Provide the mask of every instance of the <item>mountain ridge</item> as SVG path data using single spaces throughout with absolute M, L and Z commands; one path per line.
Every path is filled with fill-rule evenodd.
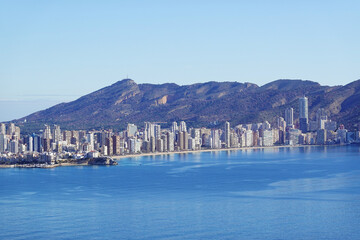
M 304 95 L 309 96 L 309 107 L 310 117 L 313 117 L 318 108 L 324 108 L 329 114 L 331 119 L 345 124 L 352 127 L 360 123 L 360 79 L 343 86 L 323 86 L 316 82 L 307 80 L 299 80 L 281 79 L 273 81 L 261 86 L 252 83 L 228 82 L 213 82 L 197 83 L 189 85 L 179 85 L 175 83 L 153 84 L 146 83 L 138 84 L 133 79 L 123 79 L 103 88 L 83 96 L 71 102 L 58 104 L 52 107 L 29 115 L 15 121 L 29 128 L 38 128 L 43 124 L 58 124 L 67 129 L 75 129 L 124 128 L 127 122 L 142 125 L 144 121 L 163 122 L 169 124 L 173 121 L 183 120 L 194 126 L 208 126 L 215 122 L 229 121 L 233 124 L 268 121 L 275 122 L 275 117 L 284 115 L 285 108 L 293 106 L 296 118 L 298 111 L 298 98 Z

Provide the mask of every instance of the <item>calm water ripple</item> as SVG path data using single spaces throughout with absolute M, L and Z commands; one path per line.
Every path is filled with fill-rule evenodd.
M 0 239 L 124 239 L 275 239 L 279 240 L 316 239 L 326 240 L 345 239 L 360 239 L 360 153 L 359 146 L 335 146 L 331 147 L 310 147 L 211 152 L 154 156 L 121 159 L 118 166 L 106 167 L 67 167 L 52 169 L 0 169 Z

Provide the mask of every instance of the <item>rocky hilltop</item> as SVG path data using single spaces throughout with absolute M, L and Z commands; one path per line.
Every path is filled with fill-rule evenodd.
M 298 98 L 305 95 L 309 98 L 309 106 L 310 116 L 313 116 L 318 108 L 325 108 L 332 119 L 345 124 L 349 129 L 360 122 L 360 79 L 344 86 L 322 86 L 318 83 L 312 81 L 296 80 L 277 80 L 262 86 L 250 83 L 228 82 L 211 82 L 188 85 L 178 85 L 173 83 L 161 84 L 138 84 L 130 79 L 125 79 L 68 103 L 62 103 L 45 110 L 37 112 L 18 120 L 17 123 L 25 129 L 42 128 L 44 123 L 51 124 L 58 124 L 65 129 L 90 129 L 111 128 L 118 129 L 124 127 L 127 122 L 142 125 L 144 121 L 170 123 L 174 121 L 184 120 L 193 126 L 209 126 L 217 122 L 229 121 L 233 124 L 267 121 L 274 122 L 276 116 L 283 116 L 285 108 L 294 107 L 296 118 L 298 110 Z M 26 123 L 21 123 L 26 119 Z

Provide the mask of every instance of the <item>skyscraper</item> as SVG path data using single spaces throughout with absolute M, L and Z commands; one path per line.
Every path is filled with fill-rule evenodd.
M 33 148 L 35 152 L 41 152 L 42 148 L 41 136 L 40 138 L 40 136 L 36 134 L 32 134 L 33 142 Z
M 278 117 L 277 121 L 277 125 L 278 129 L 283 130 L 281 131 L 285 131 L 286 127 L 286 120 L 285 122 L 284 118 L 280 117 Z
M 212 147 L 213 148 L 217 149 L 221 148 L 221 143 L 219 130 L 218 129 L 214 129 L 212 130 L 211 131 Z
M 14 123 L 10 123 L 8 126 L 7 131 L 7 135 L 10 135 L 11 136 L 15 133 L 16 129 L 15 124 Z
M 0 134 L 0 153 L 3 152 L 5 152 L 7 148 L 7 142 L 6 135 L 4 134 Z
M 33 142 L 33 138 L 30 134 L 28 137 L 27 149 L 29 152 L 33 152 L 34 151 Z
M 287 125 L 287 126 L 292 127 L 293 127 L 294 123 L 293 119 L 294 109 L 292 108 L 287 108 L 285 111 L 285 121 Z
M 89 148 L 91 152 L 92 150 L 93 152 L 95 144 L 94 143 L 94 134 L 95 133 L 91 132 L 89 134 L 88 132 L 86 139 L 87 137 L 86 142 L 90 143 L 89 144 Z
M 168 151 L 174 151 L 174 134 L 175 136 L 174 132 L 167 132 L 167 145 L 168 145 L 167 147 Z
M 14 140 L 13 139 L 10 143 L 10 145 L 9 149 L 11 153 L 17 154 L 19 151 L 19 145 L 18 141 Z
M 174 133 L 176 133 L 178 131 L 178 127 L 177 122 L 173 122 L 172 125 L 171 131 Z
M 316 113 L 316 117 L 317 129 L 325 129 L 325 124 L 327 121 L 328 120 L 327 115 L 325 111 L 325 109 L 321 108 L 319 108 Z
M 225 124 L 225 141 L 226 147 L 231 147 L 230 142 L 230 132 L 231 134 L 230 129 L 230 123 L 226 121 Z
M 178 145 L 180 148 L 180 150 L 188 150 L 188 136 L 187 132 L 183 131 L 179 132 L 178 131 L 179 136 L 178 141 Z
M 157 125 L 153 123 L 147 122 L 145 122 L 145 123 L 144 140 L 146 141 L 150 141 L 151 137 L 156 137 L 156 128 L 159 132 L 158 134 L 160 134 L 160 129 L 160 125 Z
M 299 114 L 300 114 L 299 118 L 304 118 L 308 119 L 308 98 L 304 96 L 305 97 L 299 98 Z
M 305 97 L 299 98 L 299 118 L 300 130 L 304 133 L 308 131 L 308 98 L 304 96 Z
M 62 137 L 61 130 L 59 125 L 54 125 L 53 132 L 52 134 L 54 142 L 56 143 L 62 141 Z
M 161 126 L 157 124 L 155 124 L 154 127 L 154 135 L 156 139 L 160 139 L 161 137 Z
M 45 124 L 45 128 L 43 136 L 44 139 L 50 139 L 48 140 L 52 139 L 51 129 L 50 126 Z
M 4 134 L 5 136 L 6 132 L 6 127 L 4 123 L 1 123 L 0 126 L 0 134 Z
M 182 132 L 187 132 L 187 130 L 186 123 L 183 121 L 180 122 L 179 131 Z

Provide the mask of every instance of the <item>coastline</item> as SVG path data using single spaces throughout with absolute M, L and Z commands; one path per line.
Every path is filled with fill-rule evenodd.
M 231 151 L 248 150 L 271 149 L 289 148 L 312 147 L 317 147 L 340 146 L 345 146 L 347 145 L 336 144 L 331 145 L 287 145 L 269 146 L 247 147 L 228 148 L 214 149 L 189 150 L 185 151 L 163 152 L 131 154 L 117 156 L 113 156 L 107 157 L 112 159 L 116 162 L 117 161 L 121 161 L 121 159 L 130 158 L 134 158 L 150 156 L 156 156 L 176 154 L 182 154 L 197 153 L 208 152 Z M 60 167 L 83 166 L 110 166 L 118 164 L 91 164 L 87 161 L 88 162 L 75 162 L 73 163 L 69 162 L 65 162 L 54 164 L 41 164 L 37 163 L 25 164 L 11 164 L 7 165 L 3 164 L 0 164 L 0 169 L 3 168 L 45 168 L 43 169 Z
M 59 162 L 54 164 L 42 163 L 36 163 L 16 164 L 0 164 L 0 168 L 54 168 L 58 167 L 77 166 L 108 166 L 117 165 L 118 163 L 110 157 L 97 157 L 99 158 L 81 159 L 77 159 L 69 162 L 69 160 L 63 159 L 58 160 Z
M 0 168 L 54 168 L 59 167 L 76 166 L 93 166 L 95 165 L 90 165 L 86 163 L 62 163 L 58 164 L 10 164 L 8 165 L 0 164 Z

